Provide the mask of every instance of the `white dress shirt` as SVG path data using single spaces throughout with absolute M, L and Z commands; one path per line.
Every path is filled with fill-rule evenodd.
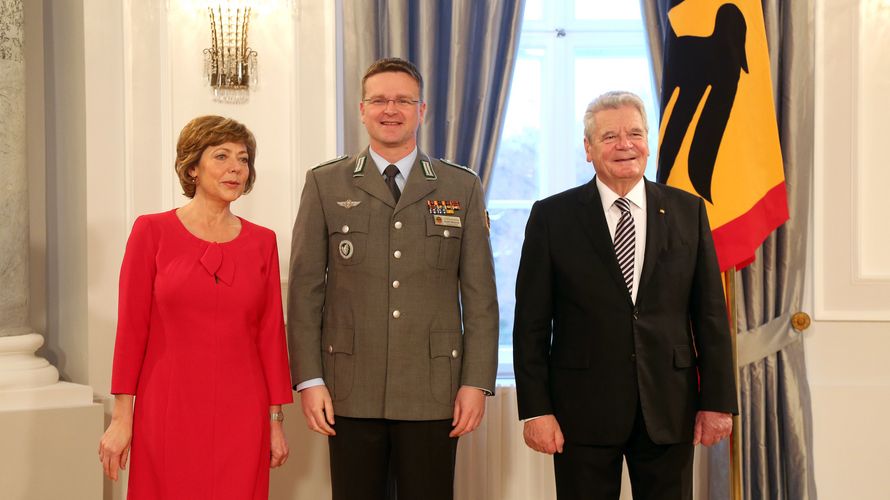
M 636 301 L 645 254 L 647 221 L 646 216 L 646 196 L 644 179 L 640 180 L 624 197 L 629 201 L 631 215 L 633 216 L 635 235 L 635 248 L 633 282 L 631 295 L 632 301 Z M 596 185 L 599 192 L 606 220 L 612 241 L 614 241 L 617 225 L 621 215 L 621 210 L 613 204 L 620 196 L 607 186 L 597 176 Z

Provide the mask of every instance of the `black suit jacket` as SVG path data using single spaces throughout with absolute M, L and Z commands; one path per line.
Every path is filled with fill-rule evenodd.
M 647 231 L 645 255 L 636 304 L 632 302 L 618 267 L 595 179 L 584 185 L 534 203 L 528 220 L 517 281 L 514 332 L 514 363 L 520 419 L 554 413 L 568 442 L 607 446 L 623 443 L 630 434 L 639 402 L 650 437 L 658 444 L 692 442 L 696 411 L 705 410 L 737 413 L 737 401 L 726 310 L 719 270 L 703 200 L 675 188 L 644 181 L 647 199 Z

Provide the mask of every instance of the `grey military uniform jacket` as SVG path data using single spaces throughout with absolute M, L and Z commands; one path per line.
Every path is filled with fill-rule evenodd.
M 332 396 L 335 414 L 347 417 L 428 420 L 452 418 L 455 395 L 460 386 L 473 386 L 493 392 L 497 368 L 498 310 L 491 250 L 481 182 L 472 171 L 418 154 L 397 205 L 367 150 L 361 154 L 320 165 L 307 174 L 293 233 L 288 296 L 288 333 L 294 384 L 322 376 Z

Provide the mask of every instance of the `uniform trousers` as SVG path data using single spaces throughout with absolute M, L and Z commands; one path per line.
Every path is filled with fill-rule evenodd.
M 625 443 L 615 446 L 595 446 L 565 442 L 562 453 L 554 454 L 554 467 L 558 500 L 618 500 L 620 493 L 622 466 L 622 456 L 627 461 L 634 500 L 692 500 L 692 469 L 694 450 L 692 442 L 661 445 L 653 442 L 648 434 L 643 417 L 638 405 L 633 429 Z
M 458 438 L 451 438 L 447 435 L 452 431 L 451 420 L 415 421 L 351 418 L 336 415 L 335 436 L 329 437 L 332 496 L 332 500 L 384 500 L 395 497 L 399 500 L 452 500 L 456 451 Z

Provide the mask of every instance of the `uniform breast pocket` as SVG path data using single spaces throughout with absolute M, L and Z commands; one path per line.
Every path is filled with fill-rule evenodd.
M 458 265 L 460 257 L 462 231 L 463 227 L 457 227 L 441 225 L 437 225 L 433 217 L 429 217 L 426 221 L 426 230 L 425 253 L 427 264 L 433 268 L 442 269 L 456 269 Z
M 330 256 L 329 261 L 335 265 L 348 266 L 357 265 L 363 261 L 367 252 L 368 240 L 369 214 L 356 214 L 348 217 L 343 217 L 333 220 L 329 227 L 329 242 Z

